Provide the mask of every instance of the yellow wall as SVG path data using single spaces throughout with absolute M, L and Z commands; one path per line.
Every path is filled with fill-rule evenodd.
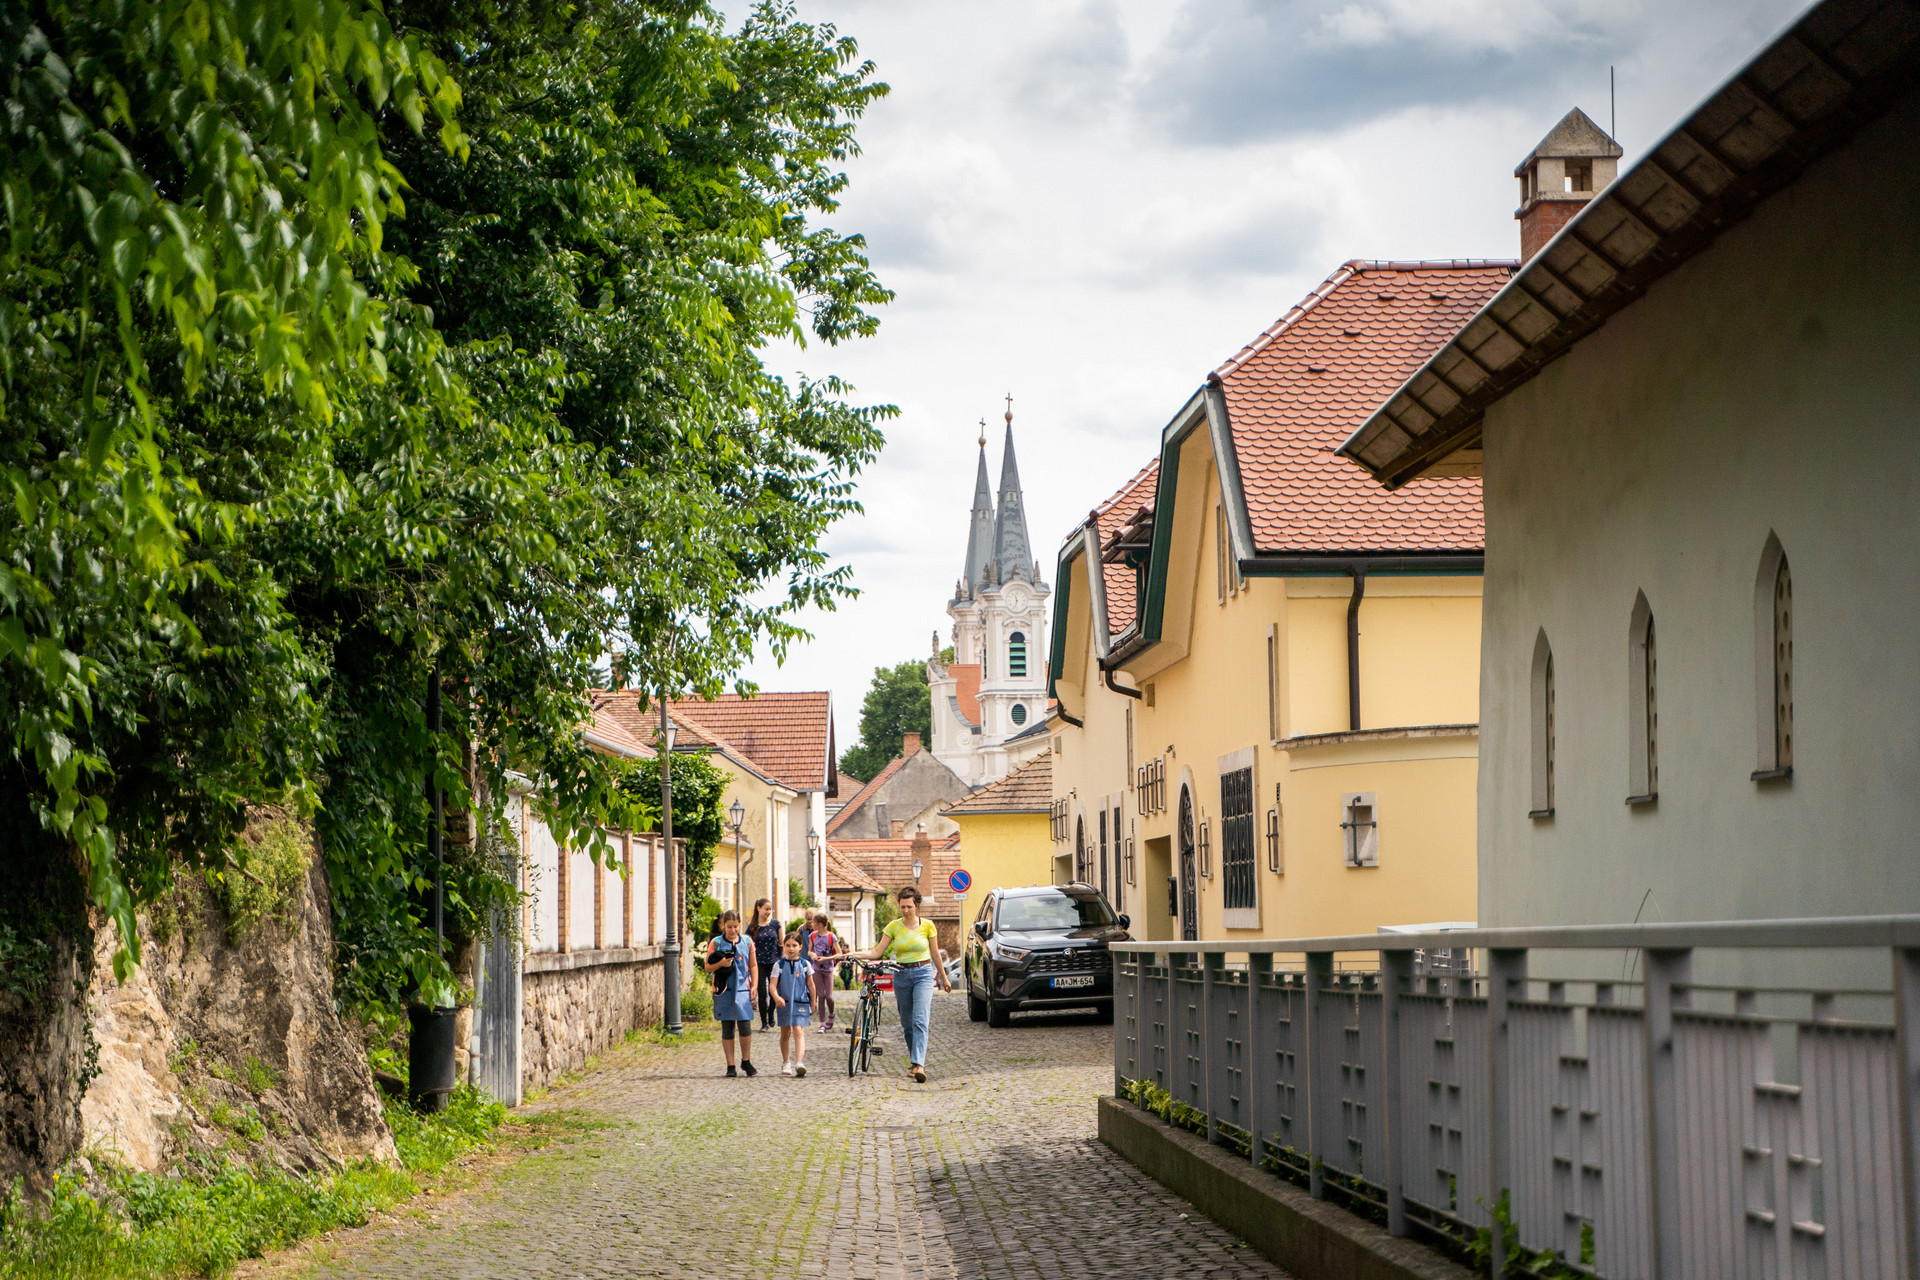
M 973 876 L 966 902 L 963 926 L 970 927 L 988 893 L 997 888 L 1052 884 L 1054 844 L 1049 837 L 1048 814 L 1039 813 L 952 815 L 960 830 L 960 866 Z
M 788 919 L 793 910 L 787 906 L 785 884 L 773 882 L 775 844 L 787 819 L 787 806 L 797 800 L 795 791 L 762 779 L 722 753 L 714 752 L 708 758 L 730 776 L 720 804 L 724 812 L 737 800 L 744 806 L 740 858 L 745 864 L 743 875 L 735 869 L 737 902 L 744 918 L 755 899 L 768 896 L 776 902 L 776 918 Z M 716 863 L 732 860 L 731 830 L 727 831 L 721 851 L 716 851 Z
M 1167 867 L 1149 867 L 1147 840 L 1175 836 L 1181 781 L 1191 784 L 1196 816 L 1210 825 L 1212 877 L 1198 880 L 1199 930 L 1201 938 L 1304 936 L 1371 931 L 1381 925 L 1476 918 L 1475 805 L 1478 736 L 1470 731 L 1390 734 L 1348 742 L 1298 743 L 1287 739 L 1349 731 L 1346 625 L 1350 578 L 1250 578 L 1220 601 L 1216 552 L 1217 488 L 1207 433 L 1201 429 L 1183 441 L 1162 642 L 1138 656 L 1121 679 L 1152 687 L 1154 706 L 1134 701 L 1136 760 L 1166 754 L 1166 809 L 1141 815 L 1136 794 L 1125 796 L 1125 823 L 1136 840 L 1137 882 L 1127 890 L 1139 937 L 1178 937 L 1178 919 L 1166 913 L 1166 875 L 1178 873 L 1178 841 Z M 1481 580 L 1478 576 L 1370 576 L 1360 612 L 1362 731 L 1472 724 L 1477 719 Z M 1104 689 L 1089 654 L 1085 678 L 1063 693 L 1087 727 L 1055 730 L 1063 745 L 1054 767 L 1054 794 L 1077 803 L 1127 787 L 1123 717 L 1128 700 Z M 1227 930 L 1222 918 L 1219 758 L 1247 748 L 1253 748 L 1258 927 Z M 1348 869 L 1344 859 L 1342 793 L 1369 791 L 1378 795 L 1380 866 Z M 1269 871 L 1265 815 L 1277 802 L 1284 832 L 1282 871 Z M 1279 741 L 1270 732 L 1268 629 L 1277 639 Z M 1069 651 L 1092 645 L 1089 630 L 1070 622 Z M 1085 567 L 1075 561 L 1074 594 L 1086 592 Z

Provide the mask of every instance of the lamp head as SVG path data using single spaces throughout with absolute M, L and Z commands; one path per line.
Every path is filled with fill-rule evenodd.
M 745 814 L 745 806 L 736 798 L 729 807 L 728 812 L 731 825 L 737 832 L 744 820 Z

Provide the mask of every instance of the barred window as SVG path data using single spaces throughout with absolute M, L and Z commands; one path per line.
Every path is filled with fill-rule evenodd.
M 1221 860 L 1223 879 L 1223 906 L 1229 910 L 1252 908 L 1256 906 L 1253 770 L 1250 766 L 1221 775 Z

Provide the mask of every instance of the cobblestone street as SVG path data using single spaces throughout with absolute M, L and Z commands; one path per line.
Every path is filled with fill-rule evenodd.
M 1087 1277 L 1280 1277 L 1264 1259 L 1112 1154 L 1096 1140 L 1094 1100 L 1111 1081 L 1111 1028 L 1086 1017 L 1019 1018 L 1003 1031 L 968 1022 L 960 996 L 936 996 L 929 1084 L 911 1085 L 889 999 L 880 1070 L 861 1080 L 846 1077 L 844 1035 L 817 1034 L 804 1081 L 781 1076 L 776 1036 L 754 1037 L 757 1079 L 724 1079 L 717 1043 L 628 1046 L 526 1110 L 571 1112 L 589 1127 L 576 1140 L 515 1160 L 480 1188 L 432 1209 L 335 1236 L 292 1271 L 327 1277 L 852 1277 L 975 1277 L 1080 1280 Z

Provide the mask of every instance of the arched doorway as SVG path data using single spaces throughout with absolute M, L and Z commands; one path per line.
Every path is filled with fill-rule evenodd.
M 1197 918 L 1197 891 L 1195 825 L 1191 790 L 1183 785 L 1181 789 L 1178 813 L 1179 901 L 1182 940 L 1198 941 Z

